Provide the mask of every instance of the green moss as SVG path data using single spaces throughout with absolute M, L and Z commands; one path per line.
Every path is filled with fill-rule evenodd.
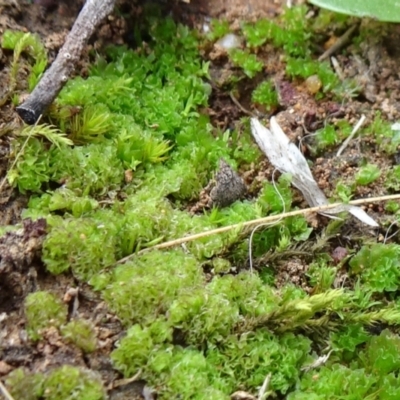
M 261 208 L 263 213 L 278 213 L 286 211 L 290 209 L 292 201 L 292 192 L 290 187 L 291 181 L 291 177 L 287 174 L 283 174 L 275 184 L 269 183 L 265 183 L 262 189 L 259 194 L 257 201 L 258 204 Z
M 360 349 L 360 345 L 366 342 L 370 339 L 369 335 L 361 324 L 349 324 L 341 329 L 337 332 L 331 333 L 330 338 L 331 344 L 336 356 L 341 355 L 341 359 L 345 361 L 350 361 L 355 358 Z
M 45 376 L 41 373 L 30 373 L 22 368 L 17 368 L 12 371 L 7 377 L 5 381 L 6 385 L 14 399 L 35 400 L 42 398 L 45 390 L 44 384 Z
M 93 211 L 99 207 L 99 202 L 89 196 L 82 196 L 79 189 L 71 190 L 64 186 L 59 189 L 55 190 L 52 196 L 49 196 L 48 209 L 49 212 L 59 211 L 70 212 L 74 218 L 78 218 L 82 216 L 89 215 Z M 47 196 L 43 196 L 41 200 L 46 199 Z
M 63 366 L 55 369 L 46 377 L 44 385 L 45 386 L 45 390 L 43 398 L 47 400 L 71 400 L 75 399 L 90 400 L 102 400 L 106 398 L 106 394 L 102 384 L 100 376 L 93 372 L 85 369 L 68 365 Z
M 224 392 L 215 387 L 212 377 L 212 369 L 203 354 L 195 350 L 189 349 L 183 349 L 175 352 L 172 359 L 173 365 L 168 374 L 165 384 L 166 388 L 162 398 L 167 399 L 176 394 L 185 399 L 196 399 L 200 400 L 205 398 L 219 400 L 227 400 L 230 398 L 225 390 Z M 186 380 L 181 378 L 186 376 Z
M 229 335 L 239 318 L 239 310 L 237 305 L 229 301 L 227 297 L 223 294 L 211 293 L 204 289 L 192 290 L 182 294 L 171 304 L 168 314 L 168 320 L 174 328 L 181 330 L 184 334 L 187 342 L 193 345 L 198 345 L 206 342 L 213 343 L 224 340 L 225 337 Z
M 400 166 L 396 165 L 386 172 L 385 182 L 385 186 L 387 189 L 391 189 L 395 191 L 399 191 L 400 189 Z
M 231 263 L 226 259 L 220 257 L 216 257 L 211 260 L 211 265 L 213 269 L 212 272 L 217 275 L 217 274 L 221 274 L 228 273 L 232 267 Z
M 126 378 L 132 376 L 141 368 L 146 367 L 145 376 L 151 378 L 151 370 L 157 370 L 159 374 L 164 370 L 169 368 L 172 355 L 172 345 L 167 343 L 172 340 L 172 328 L 162 319 L 158 319 L 148 326 L 143 328 L 139 325 L 132 325 L 128 330 L 126 335 L 118 344 L 116 349 L 112 352 L 111 357 L 116 368 L 122 372 Z M 163 353 L 164 357 L 160 358 L 159 353 Z M 149 369 L 148 365 L 152 366 Z
M 103 292 L 104 298 L 114 312 L 126 323 L 147 322 L 153 321 L 168 310 L 175 299 L 185 292 L 203 284 L 203 279 L 199 265 L 193 256 L 186 255 L 179 250 L 175 251 L 165 252 L 154 251 L 139 257 L 128 263 L 117 267 L 113 272 L 108 286 Z
M 97 343 L 96 334 L 94 327 L 90 321 L 78 319 L 69 322 L 69 323 L 61 327 L 61 332 L 63 336 L 66 340 L 71 342 L 81 349 L 86 353 L 93 352 L 96 348 Z
M 274 87 L 269 81 L 264 81 L 256 87 L 252 94 L 252 101 L 257 104 L 260 104 L 266 107 L 267 110 L 270 110 L 276 108 L 278 104 L 278 97 Z
M 7 30 L 2 34 L 2 48 L 7 49 L 14 50 L 14 58 L 11 67 L 10 87 L 9 88 L 11 94 L 16 85 L 17 78 L 19 67 L 19 61 L 22 52 L 27 52 L 35 61 L 33 65 L 29 67 L 30 72 L 28 79 L 29 91 L 32 91 L 38 82 L 47 64 L 47 56 L 46 51 L 38 36 L 28 32 L 29 33 Z
M 396 400 L 400 395 L 400 376 L 396 373 L 391 373 L 386 376 L 382 377 L 382 379 L 380 383 L 380 392 L 379 390 L 380 399 L 389 400 Z
M 377 112 L 374 119 L 369 127 L 365 129 L 366 133 L 367 134 L 375 138 L 376 142 L 378 145 L 380 151 L 390 154 L 394 154 L 397 150 L 400 143 L 400 130 L 391 128 L 391 123 L 383 119 L 381 113 Z
M 222 37 L 230 32 L 229 23 L 228 21 L 224 20 L 216 19 L 212 19 L 210 25 L 210 31 L 207 36 L 209 40 L 216 40 Z
M 22 369 L 16 369 L 9 374 L 6 380 L 6 384 L 15 399 L 32 400 L 46 399 L 47 400 L 71 400 L 75 399 L 90 400 L 101 400 L 106 398 L 106 394 L 99 376 L 89 370 L 67 365 L 54 369 L 45 375 L 41 373 L 31 373 L 27 372 Z
M 256 55 L 252 54 L 247 51 L 239 49 L 232 49 L 229 54 L 232 61 L 234 65 L 239 67 L 243 69 L 244 74 L 248 76 L 249 78 L 253 78 L 257 73 L 261 71 L 263 66 L 262 62 L 258 60 Z
M 320 261 L 311 262 L 308 267 L 307 271 L 307 275 L 309 279 L 309 283 L 313 286 L 314 293 L 321 293 L 332 288 L 337 273 L 337 269 L 333 267 L 323 260 L 318 260 Z
M 286 53 L 293 56 L 304 57 L 308 55 L 310 51 L 310 43 L 311 35 L 309 27 L 309 21 L 306 15 L 308 11 L 308 7 L 304 5 L 301 5 L 297 7 L 286 8 L 281 18 L 282 21 L 281 28 L 275 33 L 274 42 L 277 47 L 281 47 L 282 46 Z
M 289 77 L 300 77 L 305 79 L 313 75 L 317 75 L 320 79 L 322 83 L 324 93 L 327 93 L 335 89 L 337 89 L 340 83 L 338 78 L 327 62 L 316 61 L 308 59 L 289 57 L 286 64 L 286 72 Z
M 140 165 L 147 165 L 153 163 L 159 163 L 166 160 L 168 157 L 168 153 L 171 148 L 168 142 L 152 136 L 151 132 L 142 130 L 138 126 L 133 124 L 129 131 L 122 131 L 116 140 L 117 148 L 117 157 L 122 161 L 125 168 L 130 168 L 134 170 Z
M 316 138 L 318 148 L 320 148 L 324 149 L 327 147 L 337 144 L 339 141 L 339 136 L 336 131 L 334 126 L 330 125 L 326 125 L 325 127 L 318 130 L 317 129 L 315 140 Z
M 342 202 L 347 203 L 350 201 L 353 196 L 353 192 L 355 189 L 355 185 L 353 184 L 349 186 L 349 185 L 341 181 L 338 181 L 335 186 L 335 191 L 337 195 Z
M 278 29 L 276 24 L 270 20 L 264 19 L 260 19 L 253 23 L 244 23 L 242 26 L 242 30 L 247 42 L 247 46 L 252 47 L 259 47 L 265 43 L 268 40 L 272 39 L 274 31 Z
M 367 340 L 367 335 L 360 326 L 346 327 L 346 332 L 342 332 L 337 338 L 335 349 L 340 351 L 344 349 L 354 351 L 359 343 L 367 342 L 366 348 L 358 353 L 358 357 L 351 357 L 352 362 L 348 367 L 335 362 L 329 366 L 325 366 L 316 371 L 307 372 L 300 380 L 295 391 L 289 395 L 287 399 L 320 399 L 331 398 L 356 399 L 376 398 L 383 399 L 395 399 L 399 392 L 398 380 L 397 376 L 400 366 L 397 355 L 399 348 L 399 337 L 385 329 L 379 336 L 375 336 Z
M 289 394 L 288 400 L 303 400 L 308 399 L 317 400 L 321 400 L 329 398 L 339 398 L 347 400 L 351 400 L 355 399 L 359 400 L 368 398 L 368 394 L 372 394 L 374 392 L 373 388 L 376 383 L 376 377 L 366 374 L 364 369 L 353 369 L 335 363 L 332 367 L 324 367 L 320 368 L 317 374 L 313 371 L 306 373 L 297 387 L 295 391 Z
M 388 201 L 385 205 L 385 211 L 389 212 L 390 213 L 397 213 L 399 211 L 400 207 L 399 203 L 395 201 Z
M 272 373 L 270 386 L 270 390 L 285 394 L 296 381 L 299 376 L 301 366 L 310 350 L 310 340 L 300 335 L 287 334 L 277 338 L 266 330 L 262 329 L 256 332 L 236 337 L 230 336 L 225 340 L 225 344 L 219 347 L 212 346 L 207 353 L 207 361 L 216 368 L 215 374 L 228 383 L 231 390 L 240 387 L 260 387 L 268 373 Z
M 397 356 L 400 349 L 400 340 L 398 336 L 386 329 L 378 336 L 375 336 L 371 338 L 366 349 L 360 356 L 361 362 L 367 371 L 381 376 L 382 378 L 393 372 L 398 373 L 400 370 L 400 360 Z
M 314 30 L 318 32 L 322 31 L 323 34 L 326 30 L 328 28 L 332 30 L 345 30 L 351 19 L 349 16 L 342 14 L 323 9 L 320 9 L 316 16 L 312 20 L 312 25 Z
M 376 180 L 380 177 L 381 173 L 381 169 L 376 165 L 372 164 L 368 164 L 360 168 L 356 175 L 356 183 L 360 185 L 364 186 L 368 185 Z
M 8 174 L 9 184 L 16 185 L 21 193 L 25 193 L 28 191 L 37 192 L 41 192 L 42 185 L 50 181 L 50 161 L 47 152 L 46 146 L 40 139 L 32 138 L 28 140 L 23 153 L 23 157 L 19 158 L 14 168 Z M 23 143 L 20 139 L 14 143 L 14 150 L 17 154 L 21 150 Z
M 43 291 L 28 294 L 25 300 L 25 314 L 27 322 L 27 331 L 30 338 L 35 341 L 40 339 L 42 330 L 51 326 L 59 327 L 66 322 L 67 314 L 67 306 L 53 294 Z
M 362 282 L 373 291 L 381 292 L 386 291 L 396 291 L 400 284 L 400 272 L 398 266 L 400 251 L 400 246 L 395 244 L 382 244 L 378 243 L 376 244 L 363 246 L 359 252 L 350 260 L 350 264 L 352 273 L 360 276 Z
M 264 284 L 258 275 L 242 272 L 235 276 L 229 275 L 221 277 L 215 277 L 209 285 L 209 289 L 213 295 L 222 295 L 232 303 L 237 305 L 240 315 L 248 317 L 254 317 L 267 314 L 272 311 L 278 301 L 278 296 L 270 286 Z
M 82 217 L 79 219 L 70 218 L 62 220 L 61 218 L 53 219 L 53 226 L 50 232 L 46 237 L 43 247 L 43 254 L 42 258 L 45 263 L 48 270 L 54 274 L 59 274 L 68 270 L 71 268 L 76 276 L 82 279 L 88 279 L 103 268 L 115 262 L 115 250 L 118 230 L 119 226 L 114 224 L 113 219 L 106 224 L 102 224 L 99 219 Z M 104 220 L 107 216 L 110 216 L 110 212 L 104 211 L 100 213 Z
M 109 111 L 108 107 L 100 103 L 96 104 L 96 106 L 90 105 L 83 107 L 84 108 L 70 117 L 68 123 L 64 128 L 69 134 L 70 139 L 77 144 L 81 144 L 87 142 L 95 142 L 101 140 L 101 137 L 111 129 L 112 125 L 111 126 L 112 115 Z
M 85 195 L 100 196 L 118 188 L 124 183 L 124 170 L 122 164 L 117 156 L 115 147 L 112 142 L 105 141 L 98 144 L 91 144 L 85 147 L 65 148 L 60 151 L 54 149 L 51 153 L 51 164 L 52 180 L 58 182 L 65 182 L 65 188 L 79 190 L 81 195 Z
M 243 24 L 242 28 L 248 47 L 259 47 L 267 41 L 271 41 L 276 48 L 283 48 L 286 53 L 295 56 L 303 57 L 309 54 L 309 41 L 310 35 L 307 18 L 305 16 L 307 12 L 307 7 L 301 6 L 286 9 L 286 10 L 276 23 L 266 19 L 260 19 L 253 23 L 249 23 Z
M 272 383 L 273 390 L 285 393 L 298 377 L 300 367 L 309 351 L 310 341 L 303 337 L 287 334 L 279 339 L 266 331 L 262 330 L 255 334 L 243 335 L 239 338 L 231 335 L 225 337 L 225 345 L 209 345 L 205 354 L 192 348 L 182 349 L 176 346 L 174 348 L 168 343 L 171 339 L 171 331 L 166 322 L 157 321 L 144 329 L 136 325 L 129 329 L 126 337 L 122 339 L 118 347 L 112 354 L 115 366 L 127 376 L 133 376 L 139 368 L 144 368 L 144 374 L 151 382 L 156 380 L 160 386 L 160 392 L 161 398 L 168 398 L 172 395 L 179 394 L 186 398 L 203 398 L 198 396 L 207 392 L 214 398 L 223 398 L 239 387 L 248 388 L 261 385 L 268 373 L 272 373 Z

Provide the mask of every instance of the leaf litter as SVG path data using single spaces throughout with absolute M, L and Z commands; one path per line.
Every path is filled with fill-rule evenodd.
M 313 177 L 306 159 L 295 144 L 289 140 L 279 125 L 274 116 L 270 120 L 270 125 L 271 129 L 268 129 L 261 124 L 257 118 L 251 118 L 251 128 L 252 134 L 261 149 L 275 167 L 282 173 L 289 173 L 292 179 L 292 183 L 296 188 L 300 190 L 310 207 L 326 206 L 329 202 L 325 195 Z M 347 204 L 343 204 L 332 209 L 326 210 L 320 213 L 331 217 L 334 215 L 347 211 L 364 223 L 373 227 L 377 227 L 380 225 L 369 216 L 362 208 Z

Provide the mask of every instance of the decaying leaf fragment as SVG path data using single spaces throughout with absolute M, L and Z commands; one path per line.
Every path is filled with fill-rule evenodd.
M 323 192 L 318 186 L 312 175 L 311 171 L 305 158 L 295 144 L 290 142 L 289 138 L 284 133 L 274 117 L 270 119 L 270 130 L 263 126 L 256 117 L 251 119 L 251 132 L 258 145 L 274 166 L 282 173 L 289 173 L 292 177 L 292 184 L 301 191 L 310 208 L 329 204 L 328 200 Z M 332 217 L 340 212 L 347 211 L 364 223 L 373 227 L 379 227 L 378 223 L 365 213 L 360 207 L 344 204 L 332 209 L 326 210 L 321 214 Z

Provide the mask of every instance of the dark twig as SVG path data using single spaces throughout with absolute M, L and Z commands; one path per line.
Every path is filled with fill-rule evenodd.
M 352 26 L 339 38 L 338 38 L 336 42 L 321 55 L 317 60 L 322 61 L 328 58 L 343 46 L 349 39 L 358 26 L 357 24 L 356 24 Z
M 38 84 L 25 102 L 16 108 L 17 112 L 26 123 L 30 124 L 34 124 L 39 117 L 54 100 L 62 88 L 69 78 L 81 56 L 82 51 L 85 45 L 101 21 L 112 12 L 114 6 L 115 0 L 87 0 L 76 20 L 64 44 L 60 50 L 55 60 L 48 70 L 47 70 Z

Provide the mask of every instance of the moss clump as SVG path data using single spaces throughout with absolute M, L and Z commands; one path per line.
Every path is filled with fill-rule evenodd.
M 288 76 L 293 77 L 300 77 L 305 79 L 313 75 L 317 75 L 320 79 L 322 83 L 323 88 L 323 92 L 326 93 L 338 88 L 338 86 L 340 83 L 338 77 L 330 67 L 329 63 L 311 60 L 310 59 L 294 58 L 290 57 L 292 58 L 288 58 L 286 66 L 286 72 Z
M 298 399 L 324 399 L 329 398 L 358 399 L 374 398 L 385 399 L 395 399 L 400 394 L 398 373 L 400 370 L 400 364 L 397 356 L 399 349 L 400 342 L 398 337 L 387 330 L 385 330 L 378 336 L 370 338 L 365 349 L 359 353 L 359 356 L 354 357 L 350 367 L 336 363 L 320 368 L 318 372 L 314 371 L 307 372 L 301 379 L 296 386 L 296 390 L 287 397 L 291 400 Z
M 400 271 L 398 267 L 400 254 L 400 246 L 395 244 L 382 244 L 378 243 L 376 244 L 363 246 L 359 252 L 350 260 L 350 264 L 352 273 L 360 276 L 361 280 L 370 290 L 378 292 L 388 291 L 390 292 L 398 290 L 400 283 Z
M 88 279 L 105 266 L 115 262 L 115 257 L 116 237 L 119 227 L 114 225 L 112 220 L 106 225 L 102 225 L 99 220 L 92 218 L 82 218 L 78 219 L 64 219 L 57 218 L 53 220 L 53 227 L 50 235 L 47 236 L 43 246 L 43 259 L 49 271 L 54 274 L 59 274 L 71 268 L 76 276 L 82 279 Z
M 317 374 L 313 371 L 306 374 L 301 381 L 294 392 L 289 394 L 288 400 L 303 400 L 310 399 L 321 400 L 329 398 L 339 398 L 348 400 L 353 399 L 366 399 L 369 393 L 374 392 L 370 389 L 373 388 L 376 382 L 375 378 L 366 374 L 364 369 L 356 368 L 349 368 L 339 364 L 335 364 L 331 367 L 324 367 L 320 368 Z
M 252 94 L 252 101 L 257 104 L 263 105 L 269 111 L 276 108 L 278 105 L 278 97 L 274 87 L 269 81 L 264 81 L 256 87 Z
M 367 371 L 378 374 L 383 377 L 391 373 L 400 371 L 400 360 L 397 356 L 400 350 L 400 338 L 396 335 L 386 329 L 380 335 L 371 338 L 365 351 L 360 354 L 361 361 L 364 365 Z
M 262 329 L 254 333 L 250 333 L 237 337 L 229 336 L 221 347 L 212 347 L 207 354 L 207 360 L 215 369 L 214 374 L 224 379 L 232 389 L 239 387 L 260 387 L 268 373 L 272 373 L 270 388 L 274 391 L 278 391 L 282 393 L 287 393 L 288 389 L 294 384 L 299 376 L 301 367 L 310 351 L 310 340 L 300 335 L 286 334 L 281 337 L 276 337 L 266 330 Z
M 234 276 L 228 275 L 221 277 L 215 277 L 209 285 L 209 290 L 212 295 L 222 295 L 226 297 L 229 302 L 237 305 L 240 315 L 249 318 L 267 314 L 273 310 L 279 300 L 279 297 L 272 287 L 263 283 L 262 279 L 257 275 L 252 274 L 248 272 L 242 272 Z
M 356 175 L 356 183 L 360 185 L 364 186 L 368 185 L 373 182 L 379 178 L 381 174 L 381 170 L 380 169 L 377 165 L 372 164 L 368 164 L 364 166 L 360 168 L 360 169 Z
M 238 387 L 256 387 L 261 385 L 268 373 L 272 373 L 272 390 L 286 393 L 289 387 L 294 384 L 299 375 L 300 368 L 310 350 L 310 341 L 306 338 L 287 333 L 280 338 L 264 330 L 240 336 L 228 335 L 224 338 L 223 343 L 209 344 L 206 351 L 198 351 L 194 347 L 182 348 L 169 343 L 172 337 L 172 332 L 166 321 L 159 320 L 145 328 L 136 325 L 129 329 L 126 337 L 122 339 L 118 348 L 111 354 L 115 365 L 126 376 L 131 376 L 136 373 L 139 368 L 143 368 L 143 375 L 151 382 L 157 382 L 161 387 L 161 398 L 169 398 L 173 395 L 180 395 L 184 398 L 202 399 L 205 392 L 216 399 L 224 399 Z
M 399 191 L 400 189 L 400 166 L 396 165 L 388 170 L 386 174 L 385 181 L 385 186 L 387 189 L 391 189 L 395 191 Z
M 68 324 L 61 327 L 61 332 L 63 336 L 66 340 L 71 342 L 81 349 L 86 353 L 93 352 L 96 348 L 97 343 L 96 334 L 93 326 L 90 321 L 82 320 L 78 319 L 69 322 Z
M 19 63 L 22 52 L 27 52 L 33 59 L 35 63 L 31 66 L 25 63 L 25 67 L 28 65 L 29 74 L 28 79 L 29 91 L 32 91 L 38 82 L 47 64 L 47 57 L 46 50 L 38 36 L 31 33 L 27 33 L 16 31 L 7 30 L 3 33 L 1 46 L 5 49 L 9 49 L 14 51 L 13 61 L 11 67 L 11 72 L 9 90 L 9 94 L 12 94 L 16 86 L 19 68 Z M 0 98 L 0 103 L 3 104 L 4 100 Z
M 103 387 L 100 377 L 96 374 L 88 370 L 68 365 L 63 366 L 52 370 L 46 374 L 25 372 L 23 369 L 16 369 L 6 378 L 6 384 L 15 399 L 34 400 L 44 399 L 49 400 L 102 400 L 106 399 L 106 393 Z
M 12 170 L 8 173 L 8 177 L 11 184 L 16 185 L 21 193 L 26 193 L 27 191 L 38 192 L 41 190 L 42 186 L 50 180 L 49 173 L 50 165 L 47 153 L 46 145 L 40 140 L 36 138 L 30 138 L 24 150 L 24 155 L 17 163 L 16 168 Z M 14 147 L 17 154 L 22 145 L 22 142 Z
M 90 400 L 102 400 L 106 398 L 106 394 L 102 384 L 101 379 L 97 374 L 91 371 L 84 369 L 68 365 L 63 366 L 53 370 L 46 378 L 44 384 L 45 388 L 44 395 L 44 399 L 49 400 L 71 400 L 75 399 Z
M 194 349 L 177 349 L 173 354 L 169 368 L 165 375 L 163 395 L 162 398 L 167 399 L 177 394 L 185 399 L 193 399 L 200 400 L 205 398 L 215 400 L 229 400 L 227 388 L 225 384 L 219 385 L 215 380 L 215 370 L 207 361 L 206 357 L 200 352 Z M 183 376 L 187 379 L 182 379 Z
M 302 6 L 286 9 L 285 11 L 276 23 L 265 19 L 260 19 L 255 23 L 243 24 L 243 32 L 246 38 L 248 47 L 258 47 L 262 45 L 267 41 L 271 41 L 277 48 L 283 48 L 287 54 L 303 57 L 310 53 L 309 45 L 310 41 L 309 21 L 306 17 L 307 7 Z
M 173 346 L 168 343 L 172 341 L 172 330 L 169 324 L 162 317 L 147 326 L 143 328 L 137 324 L 131 326 L 128 330 L 126 335 L 117 345 L 111 356 L 115 366 L 119 370 L 127 377 L 134 375 L 140 369 L 145 365 L 148 372 L 149 365 L 153 365 L 150 369 L 158 369 L 159 373 L 169 364 Z M 145 374 L 150 376 L 152 374 Z
M 234 65 L 242 68 L 244 73 L 250 78 L 253 78 L 256 74 L 262 70 L 263 66 L 262 61 L 258 60 L 256 55 L 244 50 L 238 49 L 234 49 L 230 51 L 230 57 Z
M 44 385 L 45 376 L 41 373 L 31 373 L 22 368 L 19 368 L 12 371 L 7 377 L 5 381 L 6 385 L 14 399 L 35 400 L 43 397 L 44 391 L 45 390 Z
M 186 255 L 180 251 L 163 252 L 153 251 L 115 269 L 111 275 L 107 288 L 103 291 L 103 295 L 112 310 L 126 323 L 146 322 L 155 320 L 157 316 L 166 312 L 176 297 L 187 290 L 192 290 L 196 287 L 201 287 L 204 282 L 199 264 L 193 256 Z
M 379 146 L 379 150 L 389 154 L 394 154 L 398 151 L 398 147 L 400 144 L 400 130 L 394 124 L 394 126 L 389 122 L 383 119 L 381 113 L 377 112 L 374 119 L 371 124 L 367 129 L 366 127 L 366 133 L 375 138 L 376 142 Z
M 173 302 L 169 310 L 169 322 L 176 328 L 183 331 L 187 342 L 193 345 L 198 345 L 207 342 L 214 343 L 222 340 L 231 333 L 235 324 L 238 320 L 239 312 L 237 305 L 229 301 L 225 295 L 221 294 L 211 293 L 204 289 L 194 290 L 192 289 L 183 294 Z
M 67 306 L 53 294 L 43 291 L 28 294 L 25 300 L 25 314 L 27 322 L 27 330 L 29 337 L 33 340 L 39 340 L 41 337 L 41 332 L 42 330 L 51 326 L 59 327 L 66 322 L 67 314 Z

